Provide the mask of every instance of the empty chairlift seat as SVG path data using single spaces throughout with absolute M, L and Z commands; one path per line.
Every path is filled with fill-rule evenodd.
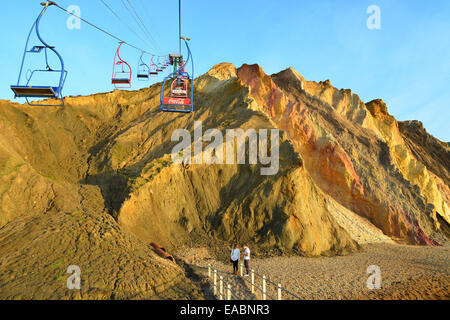
M 154 58 L 154 56 L 152 56 L 151 61 L 151 63 L 149 67 L 149 72 L 150 76 L 154 76 L 154 77 L 158 75 L 159 71 L 158 73 L 158 68 L 156 64 L 155 64 L 153 60 Z
M 131 82 L 131 80 L 127 78 L 113 78 L 112 80 L 112 84 L 130 84 Z
M 129 64 L 121 58 L 120 53 L 120 48 L 124 42 L 120 42 L 114 58 L 113 70 L 112 77 L 112 83 L 116 89 L 127 88 L 131 88 L 131 84 L 132 70 Z
M 150 69 L 149 65 L 144 62 L 143 57 L 145 53 L 146 52 L 142 52 L 139 60 L 137 72 L 137 77 L 139 81 L 148 81 L 150 77 Z
M 47 44 L 41 36 L 39 29 L 40 21 L 49 6 L 54 4 L 51 2 L 41 3 L 44 7 L 32 27 L 28 35 L 17 84 L 10 86 L 16 98 L 25 98 L 28 104 L 34 106 L 64 106 L 64 100 L 62 90 L 66 79 L 67 73 L 64 67 L 64 62 L 60 54 L 56 51 L 55 47 Z M 35 56 L 39 54 L 43 56 L 45 63 L 45 68 L 35 69 L 29 69 L 24 77 L 24 65 L 33 59 L 28 59 L 31 55 Z M 52 75 L 56 75 L 58 82 L 53 85 L 36 85 L 31 83 L 37 82 L 41 82 L 46 78 L 42 75 Z M 50 54 L 55 55 L 59 62 L 59 67 L 55 68 L 50 66 L 48 57 Z M 33 30 L 41 44 L 28 47 Z M 53 98 L 57 99 L 54 104 L 49 101 L 45 104 L 39 101 L 29 101 L 34 98 L 45 98 L 43 99 Z
M 59 87 L 43 86 L 14 86 L 14 85 L 10 87 L 13 91 L 16 97 L 21 98 L 21 97 L 38 98 L 57 98 L 59 95 Z

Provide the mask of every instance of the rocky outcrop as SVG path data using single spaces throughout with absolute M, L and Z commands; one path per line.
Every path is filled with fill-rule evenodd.
M 289 138 L 304 160 L 306 168 L 321 189 L 347 208 L 367 218 L 387 235 L 414 244 L 424 244 L 435 245 L 447 242 L 447 238 L 443 235 L 437 215 L 442 216 L 448 223 L 448 192 L 444 183 L 428 172 L 423 164 L 408 151 L 395 119 L 388 114 L 386 105 L 379 99 L 366 105 L 349 90 L 338 90 L 332 87 L 329 81 L 318 83 L 308 82 L 291 68 L 270 77 L 258 66 L 243 65 L 238 71 L 239 79 L 250 88 L 250 96 L 260 104 L 278 127 L 286 131 Z
M 430 135 L 423 126 L 423 124 L 419 121 L 405 121 L 403 122 L 399 122 L 399 128 L 403 138 L 414 157 L 426 166 L 426 168 L 440 178 L 447 186 L 450 185 L 450 174 L 449 170 L 450 166 L 450 144 L 442 142 Z
M 450 203 L 450 190 L 447 184 L 442 181 L 441 178 L 432 173 L 427 167 L 427 163 L 432 168 L 431 162 L 422 160 L 430 157 L 429 152 L 425 151 L 423 157 L 413 153 L 410 147 L 411 143 L 406 139 L 404 139 L 400 131 L 398 123 L 395 118 L 388 114 L 386 104 L 380 100 L 375 100 L 368 103 L 367 106 L 374 118 L 376 126 L 379 130 L 380 135 L 385 139 L 389 146 L 390 153 L 394 164 L 402 174 L 404 178 L 414 185 L 418 186 L 421 194 L 433 208 L 432 217 L 435 222 L 439 227 L 438 216 L 442 217 L 445 221 L 449 222 L 450 220 L 448 203 Z M 436 158 L 438 163 L 441 157 L 445 156 L 446 150 L 442 149 L 443 153 Z M 434 140 L 435 144 L 440 144 Z
M 364 104 L 351 90 L 338 90 L 328 81 L 318 83 L 308 81 L 291 68 L 269 77 L 258 65 L 245 65 L 238 69 L 230 64 L 219 64 L 195 81 L 195 113 L 186 115 L 159 112 L 160 83 L 138 91 L 116 91 L 84 97 L 68 97 L 64 108 L 33 108 L 0 100 L 0 277 L 2 298 L 126 299 L 131 298 L 201 298 L 201 294 L 180 267 L 155 255 L 149 244 L 156 241 L 175 254 L 187 246 L 219 248 L 228 256 L 228 246 L 235 242 L 252 244 L 253 252 L 260 255 L 285 253 L 311 256 L 344 254 L 358 250 L 361 244 L 394 241 L 412 244 L 430 245 L 447 244 L 450 233 L 449 221 L 448 146 L 435 139 L 414 123 L 398 123 L 380 99 Z M 170 153 L 177 143 L 170 138 L 176 129 L 185 129 L 193 138 L 195 122 L 202 122 L 203 130 L 217 129 L 225 136 L 228 129 L 280 129 L 279 170 L 273 175 L 261 175 L 264 164 L 174 164 Z M 68 291 L 64 284 L 67 265 L 80 265 L 83 274 L 81 291 Z
M 174 146 L 169 134 L 156 142 L 150 135 L 144 144 L 143 149 L 151 149 L 150 145 L 166 152 L 161 158 L 149 163 L 143 161 L 139 176 L 134 180 L 130 197 L 124 202 L 119 214 L 119 223 L 145 241 L 155 239 L 169 247 L 194 239 L 202 243 L 210 243 L 217 239 L 229 243 L 251 242 L 262 251 L 277 249 L 283 252 L 298 252 L 305 255 L 338 254 L 354 251 L 358 247 L 345 230 L 338 225 L 327 209 L 324 195 L 315 185 L 303 167 L 303 162 L 289 140 L 283 137 L 280 148 L 280 171 L 274 176 L 261 176 L 259 165 L 191 165 L 187 168 L 170 162 L 170 147 Z M 225 137 L 225 129 L 240 128 L 244 130 L 251 128 L 274 128 L 274 124 L 263 111 L 263 107 L 248 98 L 248 89 L 239 82 L 234 65 L 220 64 L 196 81 L 196 109 L 195 120 L 203 121 L 204 131 L 213 128 L 221 129 Z M 167 129 L 169 133 L 177 128 L 187 128 L 193 134 L 193 122 L 186 122 L 187 116 L 174 118 Z M 148 122 L 149 132 L 158 132 L 153 129 L 160 122 L 158 118 L 168 116 L 160 113 Z M 132 167 L 140 163 L 130 156 L 127 164 Z M 124 132 L 123 137 L 132 137 L 128 132 Z
M 0 276 L 2 287 L 0 294 L 0 299 L 162 299 L 202 299 L 203 295 L 185 276 L 184 270 L 173 263 L 159 257 L 144 243 L 132 235 L 126 233 L 104 209 L 101 195 L 97 187 L 87 186 L 78 187 L 65 185 L 66 193 L 57 197 L 69 201 L 71 208 L 67 207 L 67 211 L 41 212 L 36 215 L 18 217 L 0 229 Z M 67 281 L 73 271 L 67 274 L 69 266 L 76 266 L 80 268 L 81 284 L 80 290 L 68 290 Z
M 89 129 L 100 127 L 101 110 L 98 115 L 77 106 L 58 110 L 43 108 L 31 108 L 0 101 L 0 269 L 0 299 L 202 299 L 203 295 L 185 275 L 184 270 L 175 264 L 158 257 L 148 245 L 119 226 L 105 206 L 101 188 L 84 183 L 90 151 L 95 150 L 94 140 Z M 69 290 L 66 283 L 70 275 L 66 273 L 69 266 L 79 266 L 81 273 L 81 290 Z M 71 119 L 66 122 L 60 119 Z M 79 98 L 81 102 L 87 98 Z

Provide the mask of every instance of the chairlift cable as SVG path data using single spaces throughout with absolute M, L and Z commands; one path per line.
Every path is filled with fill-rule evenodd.
M 152 36 L 150 32 L 146 26 L 143 22 L 140 16 L 136 10 L 135 9 L 130 0 L 127 0 L 128 3 L 138 19 L 143 27 L 144 27 L 146 34 L 149 38 L 149 39 L 155 43 L 156 47 L 156 50 L 157 48 L 160 52 L 159 47 L 156 41 Z
M 181 26 L 181 0 L 179 0 L 179 53 L 181 56 L 181 35 L 182 31 Z
M 153 43 L 152 44 L 150 39 L 146 33 L 145 30 L 140 23 L 136 18 L 136 17 L 125 2 L 123 1 L 125 0 L 121 0 L 121 2 L 123 6 L 128 12 L 131 17 L 139 28 L 142 34 L 146 36 L 144 37 L 148 40 L 145 40 L 146 43 L 150 45 L 156 50 L 157 50 L 156 46 Z
M 128 12 L 129 14 L 138 26 L 143 34 L 148 38 L 148 36 L 145 31 L 145 30 L 140 23 L 129 7 L 127 5 L 124 0 L 121 0 L 121 2 L 123 6 Z M 156 50 L 157 50 L 156 46 L 154 44 L 150 44 L 150 42 L 146 41 L 149 44 Z
M 133 29 L 112 9 L 104 0 L 100 0 L 107 9 L 123 24 L 134 34 L 143 42 L 145 43 L 146 41 Z
M 151 20 L 151 16 L 143 0 L 139 0 L 142 8 L 144 9 L 144 13 L 151 28 L 154 30 L 156 39 L 160 44 L 162 38 L 158 30 L 153 24 Z
M 60 6 L 56 3 L 52 1 L 50 3 L 68 14 L 73 16 L 78 19 L 79 19 L 84 22 L 98 30 L 104 33 L 120 42 L 122 42 L 127 45 L 139 51 L 142 51 L 149 54 L 153 54 L 152 53 L 146 50 L 144 50 L 128 42 L 123 40 L 120 38 L 101 28 L 83 18 L 82 18 L 75 14 L 67 10 Z

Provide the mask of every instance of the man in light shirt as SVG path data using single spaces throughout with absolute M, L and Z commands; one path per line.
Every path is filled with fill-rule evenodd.
M 246 273 L 245 276 L 249 276 L 250 270 L 249 266 L 250 258 L 250 250 L 247 245 L 245 245 L 243 246 L 244 250 L 244 264 L 246 269 Z
M 237 244 L 235 244 L 234 247 L 231 252 L 231 261 L 233 264 L 233 273 L 236 275 L 238 275 L 238 266 L 240 259 L 240 251 Z

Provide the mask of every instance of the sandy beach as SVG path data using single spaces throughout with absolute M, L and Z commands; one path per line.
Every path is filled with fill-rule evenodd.
M 450 263 L 450 247 L 418 247 L 384 243 L 365 245 L 361 252 L 345 256 L 311 258 L 301 257 L 276 257 L 260 259 L 252 259 L 251 266 L 257 273 L 266 275 L 268 279 L 276 283 L 281 283 L 284 288 L 304 299 L 313 300 L 322 300 L 337 299 L 341 300 L 356 299 L 398 299 L 402 300 L 431 299 L 450 299 Z M 366 287 L 369 276 L 366 269 L 372 265 L 380 266 L 381 272 L 381 289 L 370 290 Z M 206 267 L 210 264 L 218 270 L 229 272 L 232 266 L 201 256 L 197 259 L 193 259 L 192 264 L 204 267 L 202 273 L 206 276 Z M 237 287 L 248 283 L 230 275 L 225 275 L 229 278 L 233 278 Z M 269 295 L 276 296 L 275 286 L 268 285 Z M 260 294 L 256 296 L 247 295 L 248 299 L 261 298 Z M 283 299 L 292 299 L 288 295 L 283 293 Z M 258 283 L 261 287 L 261 280 L 257 278 Z M 241 287 L 239 291 L 245 290 Z

